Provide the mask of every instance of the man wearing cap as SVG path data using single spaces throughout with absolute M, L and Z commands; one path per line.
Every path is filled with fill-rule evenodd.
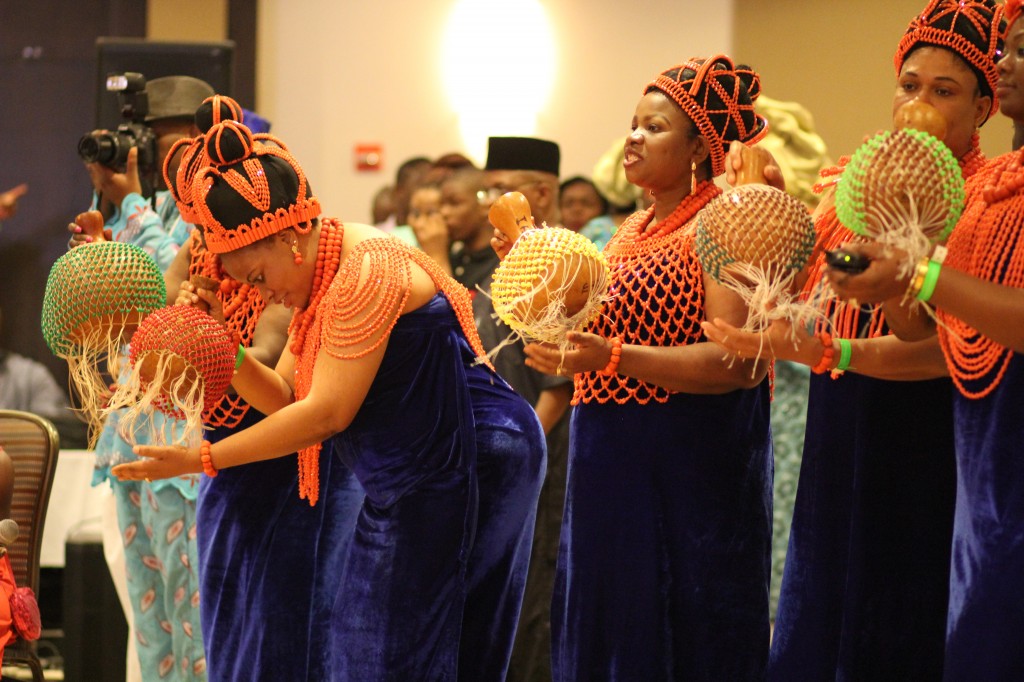
M 85 163 L 96 194 L 92 208 L 102 212 L 107 238 L 136 244 L 152 256 L 164 270 L 192 231 L 192 225 L 181 220 L 174 201 L 164 186 L 161 169 L 171 146 L 179 139 L 199 134 L 193 119 L 196 110 L 205 98 L 214 95 L 214 89 L 204 81 L 188 76 L 169 76 L 148 81 L 145 89 L 149 103 L 149 111 L 145 119 L 156 139 L 155 163 L 152 168 L 140 169 L 137 162 L 137 149 L 130 150 L 124 173 L 99 163 Z M 73 224 L 68 227 L 72 232 L 72 244 L 90 239 L 80 227 Z M 151 198 L 144 196 L 143 185 L 156 189 Z
M 568 444 L 568 408 L 572 392 L 571 378 L 547 376 L 525 366 L 522 341 L 501 349 L 493 360 L 496 371 L 533 405 L 546 434 L 548 450 L 548 469 L 539 500 L 530 568 L 508 676 L 509 681 L 550 680 L 550 607 L 565 491 Z M 559 182 L 560 150 L 555 142 L 525 137 L 490 137 L 484 179 L 486 189 L 483 200 L 489 202 L 507 192 L 518 191 L 528 199 L 536 224 L 558 225 L 559 219 Z M 473 291 L 478 286 L 488 292 L 492 275 L 500 260 L 491 248 L 481 253 L 453 252 L 451 260 L 454 277 Z M 492 316 L 493 310 L 488 296 L 478 295 L 474 297 L 474 314 L 484 348 L 490 352 L 512 333 L 511 329 Z
M 135 459 L 131 444 L 120 437 L 117 427 L 119 412 L 109 416 L 97 443 L 93 486 L 109 481 L 115 503 L 103 508 L 104 552 L 129 623 L 128 679 L 146 682 L 169 680 L 203 682 L 207 679 L 198 601 L 199 587 L 195 569 L 199 562 L 194 531 L 197 477 L 183 477 L 165 482 L 121 482 L 109 474 L 112 465 Z M 69 247 L 104 239 L 120 241 L 139 246 L 153 257 L 162 270 L 166 270 L 194 227 L 182 219 L 173 198 L 164 185 L 161 169 L 171 146 L 179 139 L 200 134 L 194 123 L 195 111 L 205 99 L 215 94 L 212 87 L 201 80 L 182 75 L 154 79 L 145 85 L 150 107 L 145 120 L 157 140 L 154 168 L 139 169 L 137 149 L 130 150 L 124 173 L 95 162 L 86 164 L 95 192 L 93 211 L 79 215 L 69 227 L 72 235 Z M 149 443 L 149 425 L 144 425 L 134 435 L 139 444 Z M 94 221 L 103 221 L 103 235 L 83 228 Z M 148 185 L 156 190 L 151 198 L 143 196 L 141 171 Z

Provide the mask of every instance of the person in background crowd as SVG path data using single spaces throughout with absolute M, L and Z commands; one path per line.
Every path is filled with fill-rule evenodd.
M 559 204 L 562 220 L 562 226 L 575 232 L 579 232 L 589 222 L 599 216 L 606 215 L 609 209 L 609 203 L 599 191 L 591 180 L 581 176 L 575 176 L 561 183 L 559 194 Z
M 547 473 L 538 506 L 537 522 L 526 591 L 508 678 L 515 682 L 550 680 L 551 598 L 564 502 L 568 445 L 568 408 L 572 389 L 571 382 L 565 377 L 546 376 L 526 366 L 523 361 L 523 344 L 519 342 L 499 351 L 494 360 L 498 372 L 534 406 L 547 435 L 548 457 Z M 559 224 L 558 177 L 561 151 L 555 142 L 526 137 L 490 137 L 482 191 L 478 194 L 484 216 L 494 199 L 509 191 L 520 191 L 529 202 L 537 226 Z M 479 286 L 487 293 L 490 289 L 490 275 L 498 264 L 498 256 L 488 250 L 464 247 L 452 253 L 452 265 L 456 278 L 472 290 Z M 493 349 L 508 338 L 512 330 L 492 317 L 493 308 L 487 295 L 478 293 L 474 299 L 474 313 L 485 349 Z M 450 186 L 447 203 L 453 203 L 455 187 Z M 473 198 L 462 191 L 460 202 L 468 203 Z M 442 207 L 444 211 L 445 195 L 443 191 Z

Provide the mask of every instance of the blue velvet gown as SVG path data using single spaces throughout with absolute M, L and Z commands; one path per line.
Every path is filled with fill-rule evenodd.
M 315 507 L 299 497 L 297 463 L 293 455 L 221 470 L 216 478 L 202 477 L 197 509 L 197 524 L 202 625 L 208 651 L 207 659 L 209 679 L 221 682 L 266 681 L 320 682 L 329 678 L 331 609 L 344 555 L 364 495 L 350 471 L 327 450 L 322 453 L 320 467 L 321 496 Z M 263 417 L 252 408 L 236 429 L 218 428 L 208 436 L 212 443 L 255 423 Z
M 1024 440 L 1024 359 L 1013 353 L 1006 373 L 994 391 L 982 399 L 970 399 L 957 392 L 954 401 L 958 478 L 945 665 L 945 680 L 1024 680 L 1024 506 L 1024 458 L 1021 451 Z
M 567 681 L 761 680 L 767 656 L 772 494 L 772 454 L 769 425 L 768 380 L 758 387 L 719 395 L 672 394 L 667 403 L 584 403 L 573 408 L 567 494 L 552 610 L 554 679 Z
M 952 385 L 949 379 L 913 382 L 885 381 L 848 373 L 835 380 L 826 374 L 812 375 L 804 450 L 767 678 L 776 681 L 863 680 L 941 680 L 956 480 L 953 442 Z
M 335 453 L 353 472 L 367 494 L 337 584 L 332 629 L 332 680 L 502 680 L 508 663 L 528 565 L 538 496 L 545 466 L 544 435 L 533 409 L 486 366 L 478 365 L 447 299 L 439 293 L 426 306 L 400 317 L 391 332 L 384 358 L 365 400 L 349 428 L 330 439 Z

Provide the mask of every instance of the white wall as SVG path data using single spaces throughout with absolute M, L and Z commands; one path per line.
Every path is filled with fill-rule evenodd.
M 258 7 L 257 108 L 301 162 L 327 213 L 351 221 L 368 221 L 371 196 L 380 186 L 392 182 L 397 164 L 414 155 L 436 156 L 452 151 L 465 152 L 456 115 L 447 101 L 440 73 L 441 39 L 455 0 L 260 0 Z M 691 56 L 731 51 L 733 0 L 543 0 L 557 43 L 558 53 L 552 103 L 539 114 L 536 134 L 561 144 L 563 177 L 578 173 L 588 174 L 597 159 L 617 137 L 625 135 L 643 85 L 661 71 Z M 381 142 L 384 146 L 384 169 L 377 173 L 355 172 L 352 149 L 359 142 Z

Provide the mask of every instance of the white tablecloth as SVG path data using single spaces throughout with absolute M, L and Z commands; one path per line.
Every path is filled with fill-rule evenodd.
M 109 485 L 105 483 L 95 487 L 91 486 L 94 458 L 93 452 L 86 450 L 60 450 L 43 532 L 41 552 L 41 567 L 63 567 L 65 563 L 65 541 L 70 534 L 86 526 L 99 533 L 101 528 L 101 512 L 104 496 L 109 493 Z

